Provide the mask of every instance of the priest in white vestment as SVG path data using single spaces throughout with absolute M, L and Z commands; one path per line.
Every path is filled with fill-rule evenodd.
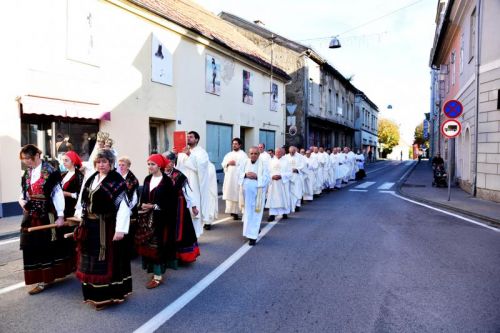
M 259 159 L 265 163 L 269 164 L 269 163 L 272 158 L 265 148 L 266 148 L 264 143 L 259 143 L 258 145 L 259 155 Z
M 320 162 L 323 166 L 323 184 L 322 189 L 328 191 L 330 188 L 330 166 L 331 168 L 329 156 L 325 151 L 323 147 L 319 147 L 319 151 L 318 153 Z
M 358 170 L 358 167 L 356 161 L 356 155 L 350 148 L 346 147 L 347 151 L 346 155 L 350 165 L 351 170 L 350 168 L 349 180 L 353 180 L 355 179 L 355 175 Z
M 238 220 L 240 212 L 239 203 L 239 178 L 240 166 L 247 158 L 247 156 L 243 150 L 241 150 L 242 141 L 238 138 L 234 138 L 232 141 L 232 151 L 226 154 L 221 164 L 224 172 L 223 193 L 222 199 L 225 200 L 226 206 L 225 213 L 230 214 L 234 220 Z
M 292 170 L 287 160 L 283 158 L 284 154 L 284 148 L 276 148 L 276 155 L 269 163 L 269 171 L 271 178 L 267 196 L 266 208 L 269 208 L 269 215 L 268 222 L 274 221 L 276 215 L 282 215 L 282 219 L 287 219 L 290 212 L 290 189 L 289 191 L 290 179 L 292 174 Z
M 187 134 L 187 141 L 188 147 L 183 152 L 178 154 L 177 161 L 177 167 L 187 178 L 192 191 L 192 208 L 195 206 L 200 213 L 196 215 L 192 215 L 193 224 L 197 237 L 200 237 L 203 232 L 203 227 L 207 230 L 211 230 L 211 225 L 217 214 L 217 205 L 214 205 L 214 191 L 213 184 L 216 183 L 215 174 L 213 165 L 209 160 L 207 152 L 201 147 L 198 144 L 200 136 L 197 132 L 192 131 Z
M 289 153 L 284 157 L 288 162 L 292 170 L 292 173 L 290 179 L 290 212 L 300 211 L 302 196 L 303 198 L 303 177 L 302 179 L 303 170 L 305 167 L 305 163 L 302 156 L 297 153 L 297 148 L 294 146 L 289 146 Z
M 269 171 L 266 163 L 259 158 L 259 151 L 257 147 L 250 147 L 249 152 L 250 159 L 246 159 L 240 164 L 239 181 L 241 192 L 241 196 L 240 203 L 243 214 L 242 218 L 243 222 L 243 236 L 249 239 L 249 245 L 255 245 L 260 229 L 264 208 L 267 186 L 270 180 Z
M 305 151 L 305 156 L 303 156 L 305 164 L 305 167 L 302 169 L 303 173 L 303 182 L 304 186 L 303 193 L 303 197 L 304 201 L 311 201 L 313 200 L 315 180 L 315 174 L 318 167 L 317 160 L 311 157 L 311 150 Z
M 311 158 L 315 159 L 317 163 L 318 166 L 315 172 L 315 174 L 314 195 L 318 195 L 322 193 L 322 191 L 324 180 L 323 168 L 324 164 L 322 162 L 320 158 L 319 152 L 319 148 L 315 146 L 312 146 L 311 149 L 312 153 L 311 154 Z

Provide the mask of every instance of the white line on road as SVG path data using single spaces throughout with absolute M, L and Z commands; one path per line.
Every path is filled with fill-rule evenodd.
M 367 173 L 371 173 L 384 169 L 391 167 L 394 167 L 394 165 L 386 165 L 388 166 L 384 166 L 380 168 L 372 170 L 366 170 Z
M 386 193 L 390 194 L 401 199 L 421 206 L 449 215 L 460 219 L 465 221 L 476 225 L 482 227 L 492 230 L 496 232 L 500 232 L 500 229 L 495 228 L 473 220 L 453 213 L 440 209 L 430 206 L 426 204 L 415 201 L 404 197 L 397 194 L 392 191 L 388 191 L 384 193 Z M 385 192 L 380 191 L 383 193 Z
M 377 182 L 365 182 L 360 184 L 354 187 L 357 189 L 365 189 L 371 186 Z
M 218 224 L 229 220 L 233 218 L 231 217 L 227 217 L 216 221 L 211 224 L 213 225 Z
M 354 192 L 368 192 L 368 190 L 360 189 L 349 189 L 349 191 Z
M 385 183 L 377 188 L 379 190 L 387 190 L 391 188 L 395 183 L 393 182 L 385 182 Z
M 25 284 L 24 282 L 19 282 L 19 283 L 12 285 L 11 286 L 0 289 L 0 294 L 3 294 L 20 288 L 26 285 Z
M 16 238 L 10 239 L 2 241 L 0 241 L 0 246 L 3 245 L 9 244 L 12 243 L 17 242 L 21 239 L 18 237 Z
M 400 177 L 399 181 L 403 180 L 412 170 L 412 168 L 409 168 L 405 174 L 402 174 L 404 175 Z
M 153 332 L 159 328 L 173 316 L 211 284 L 249 251 L 253 247 L 246 244 L 241 247 L 227 259 L 201 280 L 199 282 L 156 315 L 140 327 L 133 332 L 135 333 L 146 333 Z M 263 237 L 275 226 L 278 221 L 275 221 L 267 224 L 262 230 L 258 241 Z

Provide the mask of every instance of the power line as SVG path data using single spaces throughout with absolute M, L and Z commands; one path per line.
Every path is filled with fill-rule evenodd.
M 368 21 L 364 23 L 349 29 L 335 36 L 339 36 L 355 30 L 370 24 L 377 21 L 394 14 L 398 12 L 406 9 L 417 4 L 418 3 L 422 2 L 424 0 L 419 0 L 400 8 Z M 298 40 L 299 42 L 323 39 L 331 38 L 334 36 L 329 36 L 313 38 L 308 39 Z

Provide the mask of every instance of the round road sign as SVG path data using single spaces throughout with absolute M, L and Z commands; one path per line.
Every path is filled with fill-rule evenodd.
M 444 121 L 442 125 L 441 126 L 441 132 L 445 137 L 450 138 L 454 138 L 458 136 L 461 133 L 462 127 L 460 122 L 454 119 L 449 119 L 445 121 Z
M 460 101 L 456 100 L 449 100 L 444 104 L 443 109 L 443 111 L 445 115 L 449 118 L 456 118 L 460 116 L 462 114 L 463 110 L 463 106 Z

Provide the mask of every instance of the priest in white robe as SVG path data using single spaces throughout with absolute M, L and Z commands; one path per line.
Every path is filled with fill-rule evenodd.
M 257 147 L 250 147 L 249 152 L 250 159 L 246 159 L 240 164 L 239 181 L 241 192 L 241 196 L 240 203 L 243 214 L 242 218 L 243 222 L 243 236 L 249 239 L 249 245 L 255 245 L 260 229 L 264 208 L 267 186 L 270 180 L 269 171 L 266 163 L 259 158 L 259 151 Z
M 303 177 L 302 179 L 303 170 L 305 167 L 305 163 L 302 156 L 297 153 L 297 148 L 294 146 L 289 146 L 289 153 L 284 157 L 288 162 L 292 170 L 292 173 L 290 179 L 290 212 L 300 211 L 302 196 L 303 198 Z
M 290 212 L 290 179 L 292 174 L 292 170 L 287 160 L 283 158 L 284 154 L 284 148 L 277 148 L 275 157 L 269 161 L 269 171 L 271 178 L 267 196 L 266 208 L 269 208 L 269 215 L 268 222 L 274 221 L 276 215 L 282 215 L 282 219 L 287 219 Z
M 311 150 L 305 151 L 305 156 L 303 156 L 305 164 L 305 167 L 302 169 L 303 173 L 303 182 L 304 186 L 303 193 L 303 201 L 311 201 L 313 200 L 315 180 L 316 179 L 315 174 L 318 167 L 317 160 L 311 157 Z
M 238 220 L 240 212 L 239 203 L 239 178 L 240 166 L 247 158 L 247 156 L 243 150 L 241 150 L 242 141 L 238 138 L 234 138 L 232 141 L 232 151 L 226 154 L 221 164 L 224 172 L 223 193 L 222 199 L 225 200 L 226 207 L 224 213 L 231 214 L 234 220 Z
M 192 131 L 187 134 L 187 142 L 188 146 L 183 152 L 178 154 L 177 163 L 177 168 L 186 175 L 190 186 L 192 190 L 192 208 L 196 207 L 200 214 L 192 215 L 193 224 L 197 237 L 200 237 L 203 232 L 203 227 L 207 230 L 211 230 L 211 225 L 215 218 L 217 213 L 214 206 L 214 201 L 213 184 L 216 183 L 215 174 L 213 166 L 209 159 L 207 152 L 201 147 L 198 144 L 200 137 L 197 132 Z
M 263 161 L 265 163 L 269 164 L 269 163 L 272 158 L 268 152 L 266 150 L 265 144 L 263 143 L 259 143 L 258 145 L 259 155 L 259 159 Z
M 315 146 L 311 146 L 311 158 L 315 159 L 317 163 L 318 166 L 315 172 L 315 174 L 314 195 L 319 196 L 322 192 L 322 190 L 324 181 L 323 166 L 319 153 L 319 148 Z

